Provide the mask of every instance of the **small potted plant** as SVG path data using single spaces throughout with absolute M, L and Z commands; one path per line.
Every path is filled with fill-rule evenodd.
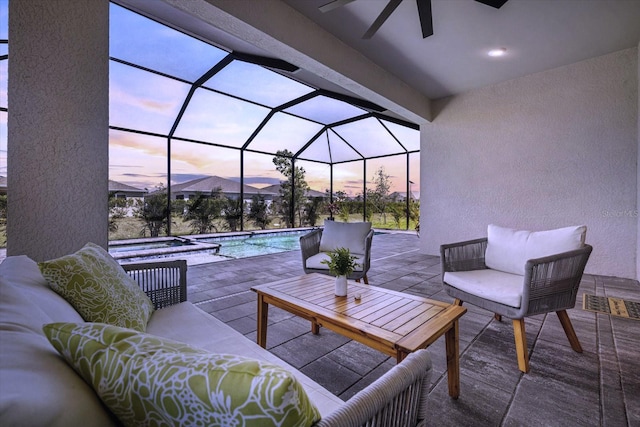
M 328 265 L 330 273 L 336 276 L 335 293 L 336 296 L 347 296 L 347 276 L 351 274 L 358 265 L 355 261 L 358 258 L 352 255 L 351 256 L 349 248 L 337 248 L 333 251 L 328 253 L 330 259 L 321 261 L 321 263 Z

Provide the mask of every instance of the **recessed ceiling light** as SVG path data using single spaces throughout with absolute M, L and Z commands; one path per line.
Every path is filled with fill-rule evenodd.
M 496 48 L 498 49 L 493 49 L 489 51 L 488 50 L 488 55 L 492 57 L 500 57 L 506 55 L 507 49 L 505 48 Z

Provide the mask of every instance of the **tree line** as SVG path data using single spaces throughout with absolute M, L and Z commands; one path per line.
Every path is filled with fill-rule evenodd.
M 324 197 L 308 197 L 310 187 L 306 180 L 306 172 L 304 168 L 296 165 L 291 152 L 285 149 L 277 152 L 272 160 L 276 170 L 284 177 L 280 184 L 279 196 L 269 203 L 262 194 L 254 195 L 249 203 L 239 199 L 231 198 L 224 194 L 220 188 L 215 188 L 209 193 L 198 193 L 186 200 L 172 200 L 169 204 L 167 188 L 161 185 L 141 200 L 121 199 L 112 194 L 109 195 L 109 230 L 116 231 L 118 220 L 131 213 L 143 223 L 139 235 L 155 237 L 168 233 L 170 219 L 176 215 L 186 221 L 194 234 L 207 234 L 224 230 L 237 231 L 244 217 L 258 228 L 265 230 L 277 217 L 289 228 L 307 226 L 316 226 L 320 217 L 327 213 L 330 220 L 336 218 L 348 222 L 350 215 L 363 215 L 366 211 L 366 219 L 370 221 L 374 213 L 381 215 L 383 224 L 387 224 L 387 215 L 391 216 L 398 227 L 402 227 L 401 222 L 409 216 L 413 221 L 417 221 L 419 216 L 419 204 L 410 198 L 409 211 L 405 201 L 394 200 L 390 197 L 391 179 L 382 165 L 377 169 L 372 179 L 373 186 L 366 189 L 366 197 L 361 193 L 350 199 L 344 191 L 335 191 L 332 198 L 329 190 L 325 191 Z

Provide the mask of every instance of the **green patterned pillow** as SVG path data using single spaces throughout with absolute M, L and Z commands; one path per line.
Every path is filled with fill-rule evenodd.
M 92 243 L 87 243 L 84 247 L 74 254 L 64 256 L 60 258 L 44 262 L 38 264 L 41 272 L 53 290 L 64 298 L 72 305 L 85 321 L 92 322 L 98 322 L 145 331 L 149 319 L 154 309 L 152 302 L 140 287 L 108 253 L 101 247 Z
M 109 409 L 127 426 L 161 425 L 244 426 L 308 426 L 320 420 L 320 415 L 295 377 L 283 368 L 260 361 L 234 355 L 214 354 L 171 340 L 99 323 L 55 323 L 43 326 L 45 334 L 56 349 L 67 361 L 94 389 Z

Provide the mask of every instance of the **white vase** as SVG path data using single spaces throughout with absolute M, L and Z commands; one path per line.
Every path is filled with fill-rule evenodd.
M 338 296 L 346 296 L 347 294 L 347 277 L 344 275 L 340 276 L 336 276 L 335 287 L 335 295 Z

